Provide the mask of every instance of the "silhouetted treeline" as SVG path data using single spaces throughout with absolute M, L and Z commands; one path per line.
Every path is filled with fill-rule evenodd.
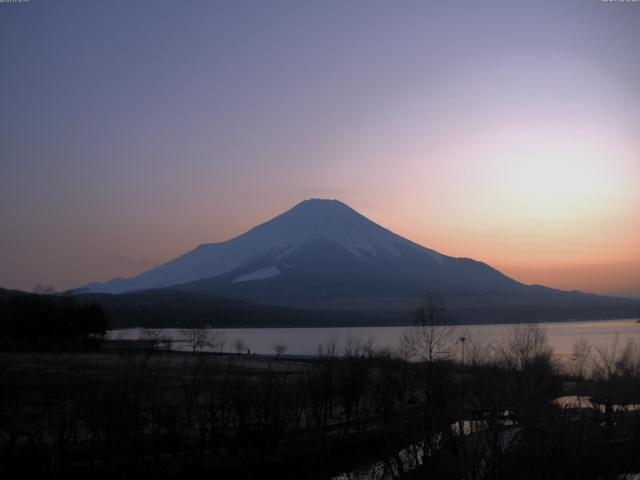
M 102 308 L 94 302 L 81 303 L 70 297 L 65 296 L 30 294 L 0 296 L 0 339 L 4 345 L 28 344 L 30 346 L 49 346 L 76 343 L 81 343 L 86 346 L 97 345 L 105 335 L 108 326 L 106 317 Z
M 224 297 L 191 293 L 167 288 L 121 294 L 104 294 L 96 293 L 75 295 L 79 302 L 94 301 L 103 307 L 109 317 L 112 328 L 140 327 L 151 328 L 179 328 L 204 325 L 215 328 L 298 327 L 386 326 L 405 326 L 413 323 L 409 314 L 411 308 L 394 310 L 317 310 L 254 304 Z M 522 298 L 516 306 L 511 304 L 476 307 L 467 307 L 455 304 L 455 299 L 449 299 L 447 308 L 451 319 L 458 323 L 478 324 L 493 323 L 515 323 L 563 321 L 580 319 L 585 320 L 600 320 L 608 318 L 633 318 L 637 313 L 637 304 L 627 299 L 608 299 L 601 304 L 585 304 L 544 306 L 537 304 L 534 298 L 527 301 Z
M 93 303 L 100 305 L 108 318 L 110 328 L 140 327 L 145 328 L 179 328 L 190 327 L 233 328 L 289 327 L 399 326 L 407 326 L 413 323 L 409 314 L 412 309 L 408 305 L 406 310 L 314 310 L 271 305 L 254 304 L 230 298 L 186 292 L 169 288 L 163 288 L 122 294 L 84 293 L 66 295 L 80 304 Z M 514 323 L 546 322 L 575 320 L 600 320 L 610 318 L 634 318 L 638 313 L 637 304 L 627 299 L 609 299 L 606 303 L 589 305 L 564 305 L 547 306 L 535 305 L 535 297 L 529 304 L 522 299 L 520 304 L 469 307 L 456 303 L 456 299 L 448 299 L 448 312 L 451 319 L 459 324 Z M 0 289 L 0 298 L 19 295 L 31 295 L 21 292 Z

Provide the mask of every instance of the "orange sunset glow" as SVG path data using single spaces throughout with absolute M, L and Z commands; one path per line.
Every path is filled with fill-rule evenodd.
M 640 295 L 640 136 L 640 68 L 636 55 L 614 45 L 638 43 L 637 12 L 597 4 L 575 7 L 490 5 L 469 16 L 442 5 L 432 17 L 423 6 L 413 16 L 372 7 L 336 19 L 321 8 L 289 11 L 298 21 L 281 24 L 277 14 L 251 15 L 231 9 L 213 25 L 182 11 L 193 22 L 188 36 L 163 40 L 158 49 L 153 32 L 162 31 L 173 7 L 165 6 L 144 38 L 128 23 L 115 40 L 103 24 L 52 23 L 44 5 L 2 11 L 3 35 L 15 35 L 25 53 L 18 56 L 3 42 L 3 55 L 12 66 L 3 77 L 2 188 L 0 251 L 0 284 L 28 290 L 40 282 L 65 290 L 91 281 L 136 275 L 205 243 L 225 241 L 279 214 L 306 198 L 337 198 L 388 229 L 444 254 L 482 260 L 523 282 L 605 293 Z M 87 71 L 94 50 L 106 45 L 103 64 Z M 41 78 L 42 64 L 65 74 L 53 83 Z M 569 36 L 561 13 L 570 8 L 575 28 Z M 38 46 L 48 34 L 51 53 L 41 53 Z M 77 15 L 97 15 L 77 4 Z M 116 13 L 104 6 L 105 18 Z M 134 47 L 120 48 L 127 38 Z M 144 14 L 134 8 L 127 16 Z

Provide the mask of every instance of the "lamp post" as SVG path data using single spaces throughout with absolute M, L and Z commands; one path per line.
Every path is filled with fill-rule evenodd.
M 465 388 L 464 379 L 465 375 L 464 370 L 464 343 L 466 339 L 466 337 L 462 336 L 460 337 L 461 349 L 461 355 L 462 375 L 461 379 L 462 393 L 462 398 L 464 402 L 465 396 Z

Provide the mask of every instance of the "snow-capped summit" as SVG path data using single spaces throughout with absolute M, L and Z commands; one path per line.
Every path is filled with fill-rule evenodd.
M 365 253 L 376 255 L 399 255 L 408 250 L 425 250 L 424 248 L 401 237 L 373 222 L 338 200 L 310 199 L 300 203 L 288 211 L 238 237 L 234 241 L 250 243 L 256 251 L 266 245 L 270 248 L 286 248 L 281 255 L 289 253 L 309 240 L 322 239 L 334 242 L 360 258 Z M 437 252 L 429 251 L 436 258 L 441 257 Z
M 169 262 L 129 279 L 117 278 L 105 283 L 93 283 L 84 287 L 85 291 L 116 293 L 128 291 L 171 286 L 219 275 L 239 267 L 250 259 L 272 252 L 277 252 L 277 257 L 281 258 L 293 252 L 310 240 L 327 240 L 337 244 L 359 258 L 364 254 L 381 255 L 398 255 L 408 251 L 427 251 L 435 259 L 440 259 L 440 255 L 405 239 L 376 224 L 338 200 L 312 199 L 302 202 L 280 215 L 226 242 L 203 244 L 191 251 Z
M 462 294 L 518 288 L 519 284 L 486 265 L 472 260 L 448 257 L 410 241 L 378 225 L 338 200 L 311 199 L 302 202 L 280 215 L 228 241 L 201 245 L 190 252 L 130 279 L 115 279 L 104 284 L 93 283 L 84 287 L 84 291 L 115 293 L 156 288 L 169 287 L 270 303 L 288 303 L 301 299 L 326 299 L 335 297 L 400 296 L 416 296 L 429 289 Z

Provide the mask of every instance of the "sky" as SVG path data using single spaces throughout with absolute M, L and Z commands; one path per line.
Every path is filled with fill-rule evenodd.
M 30 0 L 23 3 L 0 3 L 0 287 L 31 290 L 38 283 L 66 289 L 119 276 L 132 276 L 175 257 L 200 244 L 227 240 L 309 198 L 337 198 L 392 231 L 442 253 L 485 261 L 520 281 L 567 289 L 640 296 L 640 2 L 566 1 L 254 1 L 144 1 Z

